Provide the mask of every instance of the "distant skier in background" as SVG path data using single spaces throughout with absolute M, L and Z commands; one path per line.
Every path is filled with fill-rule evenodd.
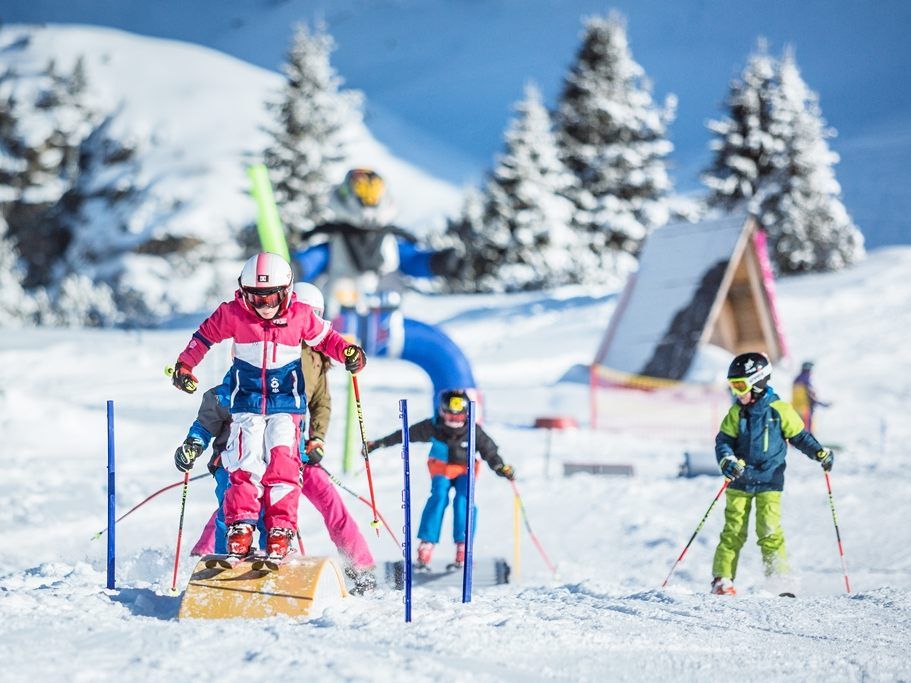
M 316 282 L 327 296 L 326 318 L 332 320 L 342 307 L 355 309 L 362 314 L 373 308 L 398 304 L 397 299 L 402 288 L 401 275 L 423 278 L 454 275 L 460 272 L 462 261 L 454 249 L 434 250 L 422 248 L 412 234 L 392 224 L 396 210 L 382 177 L 370 168 L 356 168 L 348 171 L 342 183 L 335 188 L 329 201 L 335 219 L 300 235 L 304 248 L 295 254 L 303 279 Z
M 222 457 L 222 465 L 228 473 L 231 485 L 225 493 L 224 514 L 227 527 L 227 554 L 238 559 L 250 554 L 254 529 L 263 508 L 268 552 L 272 559 L 281 559 L 290 551 L 290 541 L 296 532 L 300 467 L 298 446 L 300 422 L 307 409 L 304 393 L 305 383 L 301 361 L 302 342 L 345 364 L 347 371 L 357 374 L 367 363 L 363 350 L 345 340 L 308 305 L 298 301 L 292 290 L 293 278 L 290 265 L 278 255 L 264 252 L 250 258 L 243 267 L 233 301 L 223 303 L 203 322 L 177 360 L 172 379 L 177 388 L 188 393 L 195 392 L 199 383 L 192 371 L 200 363 L 211 346 L 227 339 L 234 339 L 234 359 L 228 374 L 228 407 L 232 417 L 230 432 Z
M 800 372 L 793 382 L 791 403 L 803 420 L 808 430 L 812 431 L 813 417 L 816 406 L 829 408 L 830 404 L 819 399 L 812 384 L 811 376 L 814 365 L 812 361 L 806 361 L 802 364 Z
M 428 569 L 434 547 L 439 541 L 444 513 L 449 504 L 450 490 L 455 490 L 453 505 L 453 537 L 456 548 L 455 559 L 448 568 L 463 567 L 465 555 L 468 470 L 468 427 L 467 420 L 469 397 L 465 390 L 450 390 L 440 393 L 437 415 L 412 425 L 409 430 L 410 442 L 428 442 L 432 443 L 428 458 L 428 468 L 431 475 L 431 492 L 423 511 L 417 535 L 419 540 L 416 568 Z M 476 450 L 496 474 L 511 481 L 515 479 L 515 469 L 499 456 L 497 445 L 481 427 L 476 427 Z M 401 430 L 366 444 L 367 452 L 402 443 Z M 473 476 L 478 477 L 480 464 L 472 455 L 471 459 L 475 464 Z M 476 506 L 472 513 L 473 521 L 477 521 Z
M 376 588 L 375 562 L 366 542 L 325 471 L 319 465 L 325 453 L 325 439 L 331 414 L 331 397 L 326 375 L 331 365 L 329 358 L 304 344 L 302 348 L 302 363 L 308 412 L 307 425 L 301 424 L 300 455 L 303 466 L 301 473 L 301 492 L 321 514 L 331 539 L 345 560 L 345 572 L 354 582 L 353 593 L 359 594 Z M 217 509 L 193 549 L 192 554 L 226 553 L 226 526 L 222 507 L 225 493 L 230 485 L 228 475 L 220 462 L 229 435 L 231 418 L 227 385 L 223 384 L 205 391 L 197 416 L 184 442 L 175 452 L 175 463 L 179 471 L 187 471 L 211 442 L 213 451 L 207 467 L 216 479 Z M 295 283 L 294 290 L 298 301 L 310 305 L 316 315 L 321 316 L 324 308 L 323 297 L 319 289 L 309 283 Z M 265 548 L 265 534 L 260 516 L 260 548 Z
M 761 550 L 766 576 L 780 575 L 788 571 L 784 534 L 781 525 L 781 496 L 784 484 L 785 459 L 789 443 L 820 464 L 825 471 L 831 471 L 835 457 L 830 449 L 824 448 L 806 428 L 800 417 L 791 405 L 781 399 L 768 384 L 771 374 L 771 363 L 764 354 L 751 352 L 735 356 L 728 369 L 728 384 L 737 400 L 723 419 L 715 441 L 715 452 L 722 474 L 731 482 L 726 491 L 725 523 L 714 555 L 711 593 L 723 595 L 735 595 L 734 581 L 741 549 L 747 538 L 750 509 L 754 501 L 756 506 L 755 526 L 758 544 Z

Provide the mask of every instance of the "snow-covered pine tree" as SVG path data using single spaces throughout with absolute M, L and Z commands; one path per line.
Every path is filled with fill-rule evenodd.
M 346 146 L 343 133 L 345 126 L 361 117 L 362 94 L 357 91 L 340 89 L 343 82 L 331 65 L 330 56 L 335 43 L 321 23 L 312 32 L 305 23 L 297 26 L 283 70 L 287 78 L 278 101 L 267 104 L 276 120 L 268 130 L 274 141 L 264 154 L 282 220 L 288 231 L 298 233 L 308 230 L 327 218 L 327 206 L 332 186 L 331 177 L 341 175 L 339 166 L 345 157 Z
M 113 292 L 107 284 L 102 282 L 95 282 L 85 274 L 73 272 L 68 275 L 59 283 L 50 313 L 41 319 L 41 323 L 69 327 L 109 327 L 122 319 L 122 315 L 118 309 Z
M 448 239 L 460 246 L 464 253 L 464 262 L 460 277 L 449 277 L 446 283 L 454 291 L 473 292 L 498 291 L 496 274 L 499 252 L 487 239 L 483 222 L 484 210 L 484 197 L 476 187 L 469 187 L 465 191 L 459 216 L 448 221 L 443 241 L 434 246 L 441 248 L 454 245 L 445 241 Z
M 631 56 L 624 18 L 614 11 L 607 18 L 596 17 L 586 20 L 582 44 L 575 63 L 565 81 L 555 119 L 563 160 L 577 180 L 568 194 L 575 207 L 573 225 L 589 240 L 592 251 L 600 257 L 600 267 L 590 275 L 605 281 L 613 275 L 624 275 L 635 265 L 633 258 L 650 229 L 665 222 L 668 217 L 667 196 L 671 188 L 666 159 L 673 147 L 666 137 L 668 125 L 673 118 L 677 100 L 668 95 L 662 108 L 655 104 L 643 69 Z
M 863 253 L 863 237 L 851 220 L 839 198 L 840 188 L 835 178 L 833 167 L 839 157 L 829 149 L 826 140 L 835 134 L 824 122 L 816 95 L 809 89 L 801 77 L 792 53 L 788 50 L 781 61 L 768 55 L 764 41 L 760 40 L 740 78 L 733 81 L 726 103 L 727 117 L 708 123 L 716 138 L 709 144 L 715 152 L 712 165 L 701 177 L 710 191 L 707 201 L 710 206 L 732 209 L 743 205 L 756 214 L 769 234 L 770 258 L 780 273 L 838 269 L 856 261 Z
M 72 73 L 60 73 L 52 61 L 41 73 L 21 74 L 8 71 L 0 78 L 0 184 L 0 212 L 7 221 L 10 238 L 27 266 L 26 287 L 48 283 L 52 266 L 67 246 L 68 234 L 53 218 L 56 204 L 72 185 L 79 172 L 79 146 L 92 129 L 95 115 L 82 99 L 85 82 L 83 66 L 78 62 Z
M 110 326 L 120 321 L 126 314 L 132 320 L 146 320 L 149 312 L 136 295 L 125 287 L 117 298 L 104 280 L 112 278 L 111 263 L 131 252 L 139 254 L 165 254 L 188 251 L 198 243 L 184 237 L 179 245 L 173 236 L 154 240 L 134 225 L 137 200 L 141 192 L 136 185 L 139 171 L 134 143 L 111 133 L 117 114 L 111 114 L 102 121 L 80 145 L 79 156 L 80 173 L 73 186 L 57 204 L 55 219 L 69 231 L 70 239 L 64 256 L 55 268 L 55 281 L 60 282 L 54 290 L 55 324 L 70 326 Z
M 770 132 L 782 143 L 780 153 L 775 155 L 775 167 L 766 182 L 762 183 L 757 199 L 759 220 L 768 229 L 771 257 L 780 273 L 839 270 L 859 260 L 863 254 L 863 236 L 850 217 L 840 199 L 841 188 L 835 177 L 834 166 L 840 157 L 828 147 L 827 140 L 836 134 L 825 125 L 816 94 L 810 90 L 801 76 L 792 50 L 786 50 L 779 67 L 778 86 L 772 94 Z
M 770 133 L 772 100 L 775 87 L 777 66 L 774 59 L 768 55 L 765 41 L 760 39 L 756 51 L 749 56 L 747 64 L 739 78 L 731 81 L 728 95 L 725 101 L 727 115 L 722 119 L 708 121 L 708 128 L 717 136 L 709 143 L 714 155 L 710 167 L 702 176 L 702 182 L 711 190 L 706 200 L 709 206 L 731 210 L 755 196 L 761 178 L 767 178 L 774 169 L 773 157 L 781 151 L 781 142 Z
M 8 227 L 4 218 L 0 214 L 0 327 L 16 327 L 34 322 L 35 312 L 35 303 L 32 297 L 24 290 L 22 283 L 25 273 L 20 263 L 19 253 L 12 241 L 8 236 Z
M 543 103 L 539 89 L 533 84 L 527 84 L 522 100 L 515 106 L 516 116 L 511 122 L 504 137 L 505 146 L 485 187 L 482 245 L 473 242 L 466 245 L 471 252 L 480 249 L 496 258 L 491 264 L 498 288 L 508 291 L 539 288 L 579 282 L 596 261 L 585 240 L 579 245 L 578 234 L 571 229 L 572 203 L 564 196 L 574 179 L 561 161 L 552 128 L 551 118 Z

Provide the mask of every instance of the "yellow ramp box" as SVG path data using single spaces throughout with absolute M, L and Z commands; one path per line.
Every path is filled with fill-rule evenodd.
M 201 559 L 194 569 L 183 597 L 178 615 L 180 619 L 264 618 L 276 616 L 304 617 L 317 614 L 327 607 L 348 595 L 342 573 L 334 561 L 326 557 L 299 557 L 286 560 L 277 571 L 253 570 L 252 559 L 246 560 L 229 569 L 207 568 L 205 562 L 215 557 L 210 555 Z

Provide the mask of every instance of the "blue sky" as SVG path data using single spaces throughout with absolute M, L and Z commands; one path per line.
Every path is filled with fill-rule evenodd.
M 395 153 L 454 183 L 480 179 L 501 147 L 502 134 L 526 80 L 534 80 L 552 105 L 577 49 L 584 16 L 618 10 L 627 16 L 632 53 L 653 81 L 657 99 L 671 92 L 678 96 L 678 116 L 670 131 L 676 149 L 670 161 L 679 190 L 699 190 L 698 173 L 708 160 L 706 120 L 718 116 L 730 79 L 738 73 L 759 36 L 767 37 L 773 54 L 792 44 L 805 80 L 820 96 L 824 117 L 840 134 L 831 144 L 843 157 L 836 173 L 843 186 L 845 202 L 870 244 L 911 243 L 911 200 L 904 191 L 911 178 L 911 52 L 904 33 L 911 24 L 911 3 L 895 1 L 860 2 L 811 0 L 799 3 L 777 0 L 755 2 L 624 0 L 608 3 L 585 0 L 434 0 L 164 0 L 141 4 L 91 0 L 7 0 L 1 15 L 5 22 L 49 21 L 89 23 L 204 44 L 267 68 L 279 69 L 295 22 L 322 17 L 339 45 L 332 61 L 348 84 L 367 95 L 367 121 L 374 133 Z

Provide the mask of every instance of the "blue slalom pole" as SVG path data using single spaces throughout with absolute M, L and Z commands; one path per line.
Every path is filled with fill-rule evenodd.
M 467 480 L 466 489 L 467 507 L 466 514 L 465 563 L 463 569 L 463 588 L 462 603 L 471 602 L 472 568 L 473 562 L 473 535 L 472 528 L 473 524 L 474 476 L 474 464 L 476 448 L 476 428 L 475 417 L 476 402 L 470 401 L 468 407 L 468 449 L 466 461 L 467 465 Z
M 115 459 L 114 436 L 114 415 L 113 400 L 107 400 L 108 462 L 107 466 L 108 472 L 107 521 L 107 589 L 115 589 Z
M 402 422 L 402 453 L 404 477 L 403 499 L 404 517 L 404 525 L 403 529 L 404 535 L 403 553 L 404 559 L 404 586 L 405 622 L 409 624 L 412 620 L 412 580 L 413 576 L 412 555 L 411 502 L 409 444 L 409 430 L 407 406 L 407 400 L 403 399 L 399 401 L 399 409 Z

